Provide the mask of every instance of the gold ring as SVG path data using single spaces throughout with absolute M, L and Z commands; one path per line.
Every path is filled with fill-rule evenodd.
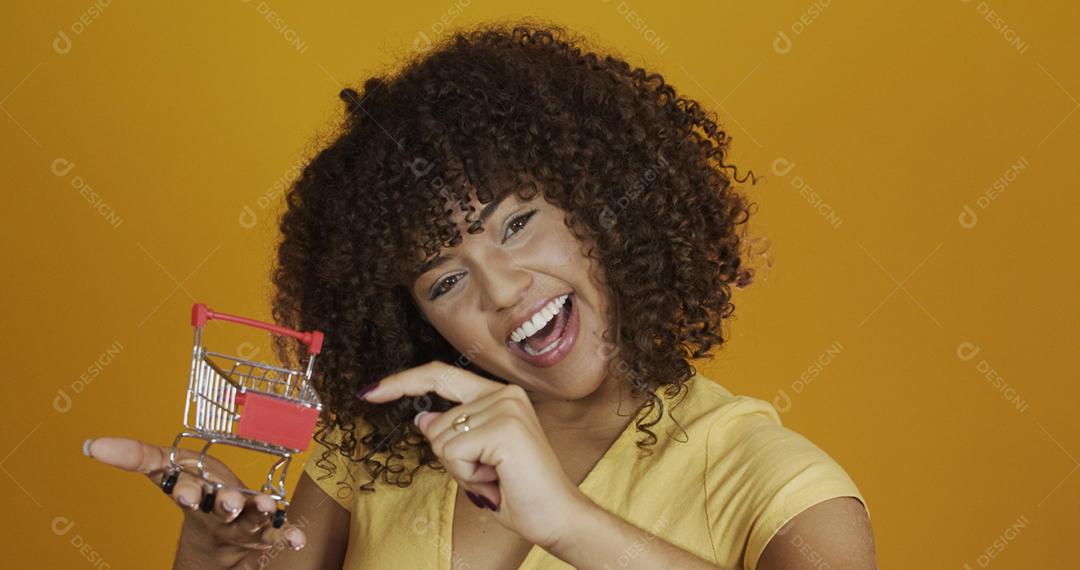
M 471 429 L 468 423 L 469 414 L 463 413 L 455 419 L 452 425 L 456 431 L 463 432 L 467 432 Z

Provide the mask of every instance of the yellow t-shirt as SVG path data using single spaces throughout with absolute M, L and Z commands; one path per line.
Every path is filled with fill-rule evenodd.
M 580 485 L 580 489 L 598 505 L 642 529 L 646 538 L 652 534 L 725 568 L 754 570 L 767 543 L 786 522 L 807 508 L 830 498 L 850 496 L 867 505 L 853 480 L 833 458 L 803 436 L 782 425 L 775 409 L 766 401 L 733 393 L 699 373 L 688 382 L 688 391 L 669 400 L 662 387 L 655 391 L 666 402 L 662 420 L 650 428 L 657 437 L 652 457 L 639 456 L 636 441 L 646 434 L 636 431 L 636 419 L 629 424 Z M 458 482 L 449 474 L 421 468 L 407 488 L 375 483 L 376 492 L 350 492 L 338 480 L 351 473 L 350 485 L 363 484 L 370 478 L 365 470 L 334 453 L 335 477 L 326 477 L 326 471 L 315 465 L 325 447 L 315 442 L 304 469 L 331 497 L 353 514 L 344 569 L 423 568 L 454 570 L 464 562 L 452 559 L 451 532 Z M 573 568 L 535 545 L 519 568 L 523 570 L 548 570 Z M 656 408 L 646 415 L 644 409 L 637 418 L 656 419 Z

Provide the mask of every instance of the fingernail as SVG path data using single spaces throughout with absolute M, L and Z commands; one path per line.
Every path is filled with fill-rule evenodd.
M 416 425 L 419 429 L 419 421 L 421 417 L 422 416 L 431 412 L 427 411 L 421 411 L 415 415 L 414 420 L 413 419 L 414 425 Z
M 357 398 L 361 399 L 365 399 L 365 396 L 372 392 L 376 388 L 378 387 L 379 383 L 378 381 L 374 383 L 359 390 L 357 394 Z
M 468 491 L 465 491 L 466 496 L 475 505 L 479 508 L 488 508 L 482 501 L 480 497 Z
M 194 506 L 190 501 L 185 495 L 180 495 L 178 498 L 179 503 L 185 507 L 186 507 L 190 508 Z
M 93 457 L 90 449 L 95 439 L 93 438 L 89 438 L 84 441 L 82 449 L 85 456 Z
M 479 498 L 482 500 L 485 505 L 485 507 L 493 511 L 498 511 L 497 507 L 491 500 L 486 497 L 481 495 Z
M 242 508 L 233 504 L 228 500 L 223 500 L 222 505 L 223 509 L 227 512 L 233 515 L 237 514 Z

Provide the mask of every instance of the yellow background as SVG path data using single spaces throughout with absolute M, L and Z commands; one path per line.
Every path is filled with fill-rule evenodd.
M 535 2 L 514 7 L 482 1 L 340 4 L 273 2 L 140 3 L 99 2 L 7 3 L 1 9 L 0 130 L 4 168 L 4 362 L 7 397 L 0 440 L 0 481 L 4 486 L 5 567 L 152 568 L 169 566 L 182 514 L 142 476 L 115 471 L 80 454 L 86 436 L 126 435 L 166 444 L 178 430 L 191 341 L 188 311 L 196 298 L 224 311 L 268 319 L 268 279 L 281 187 L 343 111 L 337 91 L 385 69 L 450 26 L 529 14 L 554 19 L 665 79 L 715 112 L 734 138 L 733 161 L 767 179 L 746 190 L 759 205 L 752 230 L 773 243 L 756 285 L 738 294 L 730 342 L 703 371 L 735 392 L 781 403 L 783 421 L 829 452 L 848 470 L 870 503 L 881 564 L 891 568 L 1060 568 L 1071 565 L 1080 489 L 1075 351 L 1078 273 L 1074 268 L 1076 164 L 1080 140 L 1077 4 L 1070 2 L 829 2 Z M 107 208 L 92 205 L 76 187 L 90 188 Z M 974 225 L 960 219 L 967 206 L 978 216 Z

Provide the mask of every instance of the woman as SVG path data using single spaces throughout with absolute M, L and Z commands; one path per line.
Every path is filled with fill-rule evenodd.
M 749 205 L 731 186 L 740 179 L 725 159 L 729 138 L 692 100 L 678 97 L 661 76 L 582 49 L 558 26 L 532 24 L 462 32 L 411 62 L 393 79 L 370 78 L 361 93 L 345 88 L 346 119 L 339 135 L 308 164 L 287 196 L 275 278 L 274 318 L 290 328 L 324 330 L 328 338 L 314 376 L 326 412 L 282 529 L 268 524 L 272 501 L 222 490 L 210 514 L 197 511 L 203 491 L 195 480 L 183 476 L 170 493 L 186 510 L 177 562 L 201 567 L 364 568 L 728 568 L 875 567 L 866 503 L 844 469 L 808 440 L 781 425 L 775 410 L 763 400 L 733 395 L 689 365 L 723 343 L 720 323 L 734 311 L 730 289 L 751 283 L 738 229 L 749 218 Z M 166 449 L 118 437 L 88 441 L 86 454 L 160 481 Z M 210 467 L 228 483 L 240 483 L 223 464 Z M 297 358 L 283 343 L 276 348 L 284 361 Z

